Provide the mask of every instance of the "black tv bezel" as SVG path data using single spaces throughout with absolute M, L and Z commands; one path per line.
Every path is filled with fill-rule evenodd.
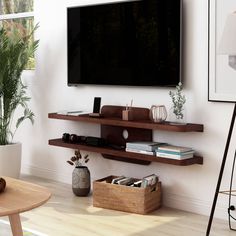
M 68 33 L 68 16 L 69 18 L 68 13 L 70 9 L 77 8 L 87 7 L 91 6 L 95 6 L 113 4 L 128 2 L 132 2 L 141 1 L 139 0 L 132 0 L 128 1 L 117 1 L 100 3 L 92 4 L 80 5 L 67 7 L 67 16 L 66 14 L 67 21 L 66 26 L 67 24 L 67 35 L 66 39 L 67 51 L 67 86 L 72 87 L 91 86 L 105 86 L 126 87 L 133 87 L 140 88 L 145 87 L 143 88 L 158 87 L 162 88 L 169 87 L 176 87 L 180 82 L 183 83 L 182 72 L 182 54 L 183 56 L 182 50 L 183 45 L 182 41 L 183 37 L 183 24 L 182 26 L 183 18 L 183 0 L 179 0 L 180 2 L 180 23 L 179 21 L 180 27 L 180 34 L 179 61 L 179 80 L 177 84 L 167 85 L 122 85 L 100 84 L 96 84 L 76 83 L 71 83 L 69 82 L 68 59 Z

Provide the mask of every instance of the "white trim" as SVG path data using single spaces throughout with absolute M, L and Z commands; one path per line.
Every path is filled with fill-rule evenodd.
M 69 184 L 71 183 L 72 174 L 72 170 L 70 173 L 63 172 L 59 172 L 55 170 L 43 168 L 36 166 L 30 164 L 22 163 L 21 172 L 22 173 L 44 178 L 53 180 Z
M 6 14 L 4 15 L 5 14 L 1 15 L 0 16 L 0 20 L 7 20 L 14 19 L 25 18 L 34 17 L 34 12 L 24 12 L 20 13 Z
M 56 170 L 44 168 L 29 164 L 25 163 L 22 163 L 21 170 L 21 174 L 25 174 L 34 176 L 48 179 L 68 184 L 71 184 L 72 178 L 72 170 L 69 172 L 63 171 L 65 172 L 59 172 Z M 92 175 L 91 178 L 91 184 L 95 179 Z M 92 189 L 92 184 L 91 187 Z
M 167 207 L 168 207 L 198 214 L 203 215 L 209 216 L 212 204 L 212 201 L 207 201 L 182 195 L 171 193 L 166 192 L 162 191 L 165 193 L 163 199 L 163 205 Z M 216 207 L 215 214 L 215 218 L 226 220 L 228 216 L 227 211 L 228 206 L 223 204 L 222 202 L 218 202 Z

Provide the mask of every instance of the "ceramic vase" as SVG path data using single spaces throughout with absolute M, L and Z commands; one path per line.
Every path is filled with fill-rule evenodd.
M 150 118 L 153 122 L 158 123 L 164 122 L 165 121 L 167 117 L 167 113 L 166 109 L 164 105 L 153 105 L 150 110 Z
M 20 174 L 21 166 L 21 162 L 22 144 L 20 143 L 13 143 L 15 144 L 1 145 L 0 146 L 0 176 L 6 176 L 14 178 L 19 178 Z
M 72 187 L 73 193 L 77 196 L 86 196 L 89 194 L 90 190 L 90 173 L 89 169 L 85 166 L 78 166 L 73 170 L 72 177 Z

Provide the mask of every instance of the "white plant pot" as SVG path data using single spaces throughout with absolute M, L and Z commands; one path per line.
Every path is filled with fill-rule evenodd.
M 20 174 L 21 166 L 21 154 L 22 144 L 20 143 L 16 143 L 14 144 L 4 145 L 0 145 L 0 177 L 3 176 L 8 176 L 14 178 L 19 178 Z

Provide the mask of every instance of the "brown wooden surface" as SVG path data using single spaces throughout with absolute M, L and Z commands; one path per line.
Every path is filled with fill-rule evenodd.
M 142 159 L 135 159 L 124 157 L 111 155 L 109 154 L 102 154 L 103 157 L 107 159 L 118 161 L 130 163 L 144 165 L 150 165 L 151 163 L 151 161 L 149 161 Z
M 93 206 L 122 211 L 135 213 L 142 214 L 146 214 L 161 207 L 161 182 L 157 183 L 155 187 L 153 185 L 152 187 L 140 188 L 127 186 L 114 184 L 110 184 L 109 181 L 113 176 L 108 176 L 108 182 L 104 178 L 101 180 L 97 180 L 93 182 Z
M 46 188 L 41 186 L 8 177 L 3 177 L 6 181 L 6 187 L 4 192 L 0 194 L 0 216 L 8 216 L 10 223 L 13 236 L 23 236 L 23 232 L 20 217 L 20 213 L 27 211 L 42 205 L 50 198 L 51 194 Z
M 116 106 L 106 105 L 102 107 L 101 111 L 101 115 L 105 118 L 112 118 L 110 117 L 122 119 L 122 111 L 126 110 L 126 107 L 122 106 Z M 135 107 L 133 107 L 129 109 L 129 112 L 132 113 L 132 117 L 133 121 L 145 120 L 149 120 L 149 114 L 150 110 L 147 108 Z
M 146 129 L 142 129 L 126 127 L 115 126 L 105 125 L 101 125 L 101 137 L 107 140 L 109 142 L 108 143 L 123 147 L 125 148 L 126 144 L 126 142 L 135 141 L 141 141 L 139 140 L 146 141 L 152 141 L 152 130 Z M 146 165 L 150 164 L 151 162 L 149 161 L 133 159 L 130 159 L 114 156 L 107 154 L 102 154 L 103 157 L 109 159 L 126 162 L 139 164 Z M 123 132 L 125 129 L 128 133 L 128 137 L 126 140 L 123 136 Z
M 20 218 L 19 214 L 11 214 L 13 215 L 9 215 L 9 219 L 12 232 L 12 235 L 15 236 L 23 236 L 23 232 Z
M 106 125 L 101 125 L 101 137 L 107 140 L 108 142 L 109 143 L 114 144 L 119 146 L 123 146 L 125 147 L 127 142 L 142 141 L 152 141 L 152 130 L 146 129 L 135 128 L 125 127 L 114 126 Z M 123 131 L 127 131 L 128 133 L 128 137 L 126 140 L 123 136 Z
M 194 164 L 203 164 L 203 158 L 200 156 L 194 156 L 193 158 L 182 160 L 176 160 L 167 158 L 163 158 L 154 156 L 146 155 L 137 153 L 127 152 L 123 150 L 118 150 L 106 147 L 95 147 L 86 145 L 78 144 L 66 143 L 64 142 L 60 139 L 51 139 L 53 140 L 49 140 L 49 145 L 57 146 L 62 147 L 74 149 L 79 149 L 81 150 L 93 152 L 115 156 L 119 159 L 119 157 L 130 159 L 143 160 L 145 161 L 156 162 L 175 165 L 186 166 Z
M 8 177 L 3 177 L 6 181 L 6 188 L 4 192 L 0 194 L 0 216 L 4 216 L 17 214 L 30 210 L 39 206 L 43 204 L 50 198 L 51 194 L 48 190 L 44 187 L 19 180 Z
M 168 122 L 160 123 L 153 123 L 149 118 L 149 108 L 140 108 L 134 107 L 131 109 L 133 120 L 131 121 L 122 120 L 122 111 L 126 108 L 121 106 L 102 106 L 101 113 L 102 117 L 98 118 L 90 117 L 86 115 L 75 116 L 71 115 L 62 115 L 54 113 L 51 113 L 47 116 L 50 118 L 84 122 L 101 124 L 101 137 L 107 140 L 109 144 L 113 144 L 119 146 L 125 146 L 126 142 L 135 141 L 152 141 L 152 130 L 156 129 L 177 132 L 189 132 L 193 131 L 198 132 L 203 132 L 203 125 L 199 124 L 195 124 L 175 125 Z M 108 148 L 95 147 L 77 144 L 63 143 L 59 138 L 54 140 L 49 140 L 49 144 L 52 145 L 84 150 L 101 153 L 106 158 L 134 163 L 148 165 L 151 161 L 177 165 L 182 165 L 203 164 L 203 157 L 196 156 L 190 159 L 182 160 L 175 160 L 166 158 L 154 157 L 152 156 L 134 153 L 128 153 L 124 151 Z M 127 130 L 129 135 L 126 140 L 123 136 L 123 130 Z
M 76 121 L 84 122 L 101 124 L 102 125 L 106 125 L 126 127 L 140 128 L 144 129 L 157 130 L 163 130 L 177 132 L 203 132 L 204 128 L 202 124 L 196 124 L 188 123 L 184 125 L 175 125 L 168 122 L 160 123 L 156 123 L 152 122 L 149 118 L 149 109 L 145 108 L 133 108 L 133 114 L 134 120 L 130 121 L 126 121 L 121 119 L 122 109 L 123 111 L 124 107 L 118 106 L 103 106 L 101 110 L 103 117 L 98 118 L 90 117 L 87 115 L 81 115 L 77 116 L 69 115 L 63 115 L 55 113 L 49 113 L 48 116 L 49 118 L 56 119 Z

